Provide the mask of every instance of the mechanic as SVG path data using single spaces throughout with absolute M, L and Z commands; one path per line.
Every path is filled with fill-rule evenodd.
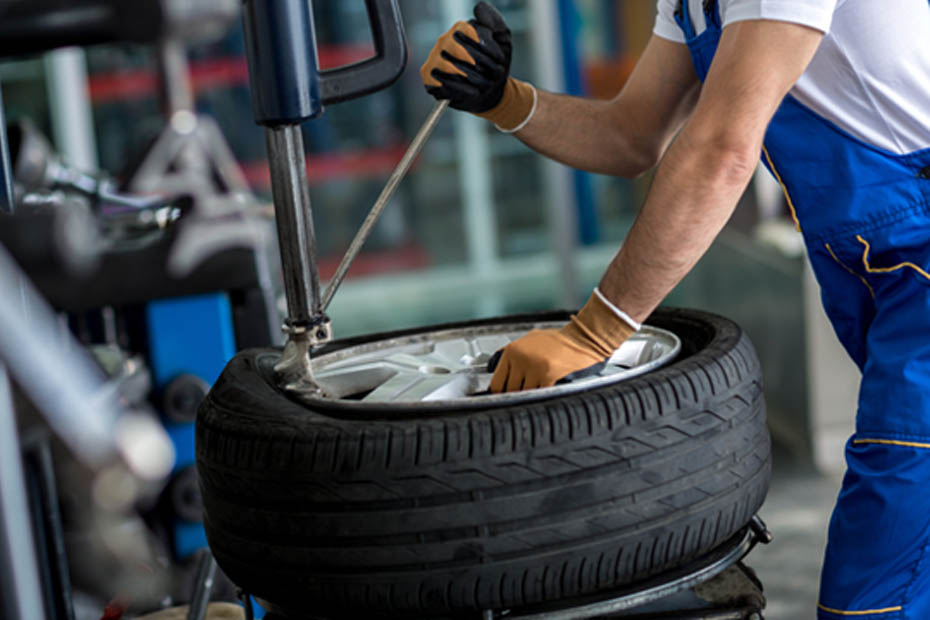
M 585 306 L 561 330 L 536 330 L 506 347 L 492 379 L 493 392 L 547 387 L 562 377 L 604 361 L 627 338 L 698 261 L 729 218 L 753 174 L 759 156 L 784 189 L 791 214 L 802 233 L 821 289 L 824 306 L 841 342 L 862 372 L 856 430 L 846 447 L 848 469 L 830 525 L 817 615 L 824 620 L 848 617 L 923 620 L 930 616 L 930 234 L 930 5 L 925 0 L 659 0 L 654 33 L 627 83 L 614 100 L 602 101 L 546 93 L 510 76 L 511 34 L 502 16 L 486 2 L 476 6 L 474 20 L 458 23 L 439 39 L 420 73 L 428 92 L 455 108 L 482 116 L 543 154 L 575 168 L 632 178 L 658 165 L 653 185 L 632 229 Z

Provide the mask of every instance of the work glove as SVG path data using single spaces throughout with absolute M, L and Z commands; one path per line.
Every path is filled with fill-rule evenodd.
M 427 92 L 440 100 L 448 100 L 452 108 L 473 113 L 494 123 L 501 131 L 510 132 L 518 131 L 528 122 L 535 110 L 537 95 L 533 85 L 509 77 L 512 51 L 512 35 L 502 15 L 491 5 L 483 1 L 474 7 L 475 17 L 467 22 L 460 21 L 438 39 L 427 60 L 421 68 L 421 77 Z
M 595 289 L 585 306 L 576 315 L 572 315 L 568 325 L 559 329 L 534 330 L 504 348 L 494 371 L 490 387 L 491 392 L 497 393 L 553 386 L 562 379 L 573 376 L 578 377 L 602 368 L 613 353 L 641 326 L 603 297 L 599 290 Z

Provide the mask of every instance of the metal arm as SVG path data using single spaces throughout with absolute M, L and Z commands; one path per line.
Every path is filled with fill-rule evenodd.
M 406 43 L 396 0 L 366 0 L 375 46 L 375 57 L 360 63 L 324 72 L 318 66 L 312 7 L 309 0 L 243 0 L 243 21 L 253 108 L 256 121 L 265 127 L 274 202 L 288 310 L 284 328 L 288 338 L 282 357 L 274 368 L 284 389 L 299 393 L 319 393 L 322 389 L 313 381 L 310 354 L 312 347 L 332 339 L 330 321 L 323 311 L 313 225 L 300 123 L 321 116 L 324 102 L 343 101 L 364 95 L 387 86 L 400 76 L 406 61 Z

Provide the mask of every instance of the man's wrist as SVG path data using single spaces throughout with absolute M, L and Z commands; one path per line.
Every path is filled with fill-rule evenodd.
M 636 321 L 629 315 L 614 304 L 600 291 L 599 287 L 595 287 L 593 293 L 602 302 L 619 318 L 635 331 L 641 330 L 642 324 Z
M 510 77 L 506 83 L 501 101 L 493 108 L 477 115 L 494 123 L 498 130 L 505 133 L 514 133 L 524 128 L 530 121 L 534 115 L 538 104 L 538 93 L 532 84 Z
M 619 346 L 636 331 L 628 317 L 624 318 L 616 312 L 616 307 L 609 303 L 596 289 L 585 305 L 577 314 L 572 316 L 568 325 L 562 330 L 565 335 L 595 352 L 604 359 L 609 358 Z

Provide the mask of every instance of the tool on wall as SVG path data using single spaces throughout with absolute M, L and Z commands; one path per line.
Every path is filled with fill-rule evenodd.
M 265 127 L 288 313 L 283 329 L 287 337 L 283 354 L 275 369 L 281 387 L 295 394 L 320 394 L 322 390 L 312 377 L 311 350 L 333 338 L 331 322 L 325 311 L 374 224 L 446 108 L 447 102 L 437 104 L 402 158 L 350 246 L 324 294 L 321 290 L 308 186 L 301 123 L 321 116 L 324 105 L 360 97 L 389 86 L 401 75 L 407 60 L 406 40 L 396 0 L 366 0 L 375 49 L 373 58 L 351 65 L 321 72 L 318 66 L 312 8 L 310 1 L 273 2 L 269 0 L 244 0 L 243 17 L 253 110 L 257 122 Z

